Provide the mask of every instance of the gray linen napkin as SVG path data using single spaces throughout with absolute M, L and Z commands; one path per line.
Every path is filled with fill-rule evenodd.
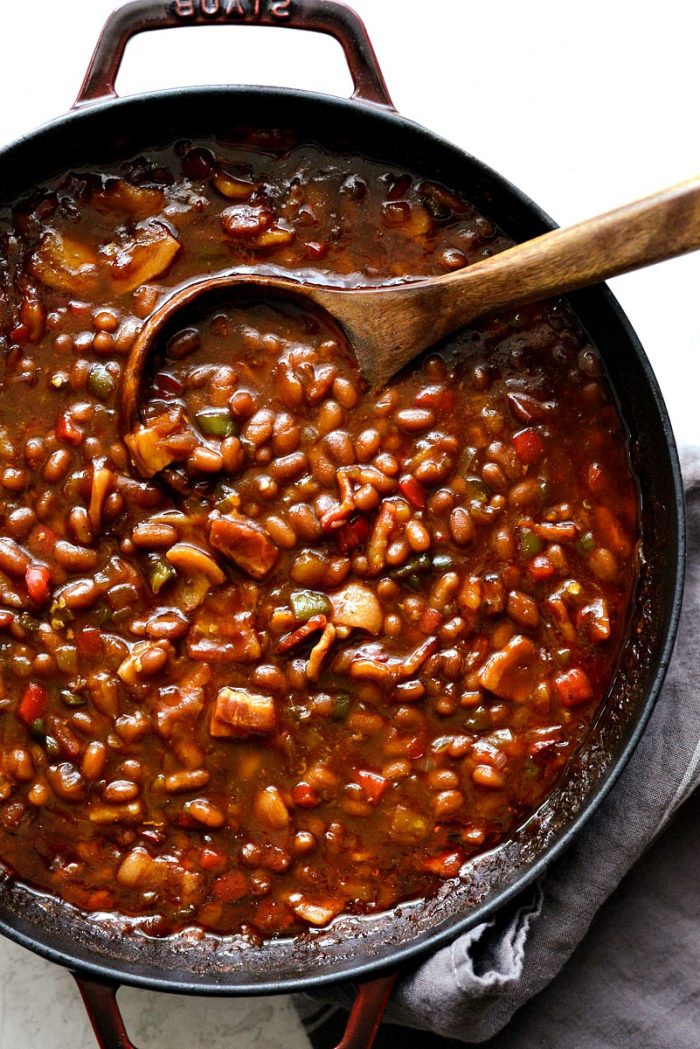
M 408 972 L 398 983 L 386 1013 L 386 1020 L 472 1044 L 486 1041 L 502 1029 L 514 1014 L 556 977 L 586 933 L 597 912 L 700 780 L 700 703 L 696 702 L 695 674 L 700 648 L 700 449 L 685 449 L 681 456 L 688 513 L 688 563 L 682 616 L 674 655 L 663 689 L 642 739 L 620 779 L 570 847 L 554 861 L 538 882 L 489 921 L 482 923 Z M 533 1039 L 518 1044 L 542 1047 L 561 1043 L 562 1027 L 547 1030 L 546 1016 Z M 580 1002 L 579 1029 L 585 1015 L 595 1009 L 595 1002 Z M 334 1000 L 347 1006 L 347 990 L 339 987 Z M 619 1047 L 629 1043 L 618 1040 L 599 1043 Z M 333 997 L 332 988 L 317 996 L 326 1000 Z M 681 1046 L 672 1036 L 667 1045 Z

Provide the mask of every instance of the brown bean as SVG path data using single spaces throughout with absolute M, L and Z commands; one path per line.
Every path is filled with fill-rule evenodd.
M 432 813 L 436 820 L 442 820 L 454 815 L 463 808 L 465 801 L 463 793 L 458 790 L 443 790 L 436 794 L 432 800 L 431 805 Z
M 287 483 L 297 478 L 307 471 L 309 465 L 306 453 L 302 451 L 296 451 L 275 460 L 270 464 L 269 472 L 278 482 Z
M 460 576 L 455 572 L 445 572 L 433 585 L 428 599 L 430 607 L 434 608 L 442 612 L 455 596 L 460 585 Z
M 407 432 L 421 432 L 434 426 L 435 422 L 435 418 L 434 414 L 430 409 L 418 408 L 406 408 L 397 412 L 396 417 L 396 421 L 399 428 Z
M 68 517 L 68 530 L 74 540 L 79 544 L 84 545 L 92 543 L 94 539 L 94 532 L 86 506 L 74 506 L 71 510 Z
M 131 538 L 137 548 L 144 549 L 163 549 L 171 547 L 178 540 L 178 533 L 173 526 L 164 522 L 146 520 L 136 525 L 132 531 Z
M 150 637 L 157 640 L 175 640 L 185 636 L 189 629 L 189 622 L 183 613 L 175 608 L 157 609 L 157 611 L 147 619 L 145 633 Z
M 22 782 L 29 782 L 34 778 L 35 772 L 34 762 L 30 752 L 22 747 L 15 747 L 8 754 L 5 761 L 5 768 L 9 775 L 17 781 Z
M 412 550 L 416 552 L 425 552 L 430 548 L 431 542 L 430 534 L 421 522 L 414 518 L 406 526 L 406 537 Z
M 146 885 L 151 877 L 155 867 L 155 861 L 144 847 L 136 846 L 126 856 L 121 863 L 116 874 L 116 878 L 119 884 L 128 888 L 135 888 Z
M 270 515 L 265 520 L 265 525 L 273 541 L 280 547 L 284 549 L 291 549 L 296 545 L 297 537 L 295 532 L 288 522 L 278 515 Z
M 330 455 L 338 464 L 346 466 L 355 463 L 355 452 L 353 442 L 350 435 L 347 431 L 336 429 L 326 435 L 323 442 Z
M 320 445 L 310 448 L 308 455 L 311 466 L 312 473 L 315 479 L 325 486 L 331 486 L 334 482 L 336 478 L 336 467 Z
M 245 438 L 257 446 L 261 446 L 269 440 L 272 434 L 275 420 L 275 413 L 269 409 L 260 409 L 249 419 L 242 431 Z
M 220 452 L 206 446 L 200 445 L 192 452 L 187 461 L 188 467 L 205 474 L 217 473 L 224 467 L 224 458 Z
M 343 425 L 345 416 L 343 409 L 339 403 L 333 400 L 328 400 L 323 403 L 317 417 L 316 425 L 321 436 L 324 436 Z
M 105 767 L 107 752 L 105 745 L 101 742 L 93 740 L 88 745 L 83 755 L 81 765 L 81 770 L 85 779 L 91 782 L 99 780 Z
M 449 527 L 452 538 L 459 545 L 465 545 L 473 540 L 475 533 L 475 527 L 469 511 L 462 507 L 457 507 L 450 512 L 449 521 Z
M 279 455 L 287 455 L 295 451 L 298 447 L 301 436 L 301 432 L 299 426 L 294 422 L 294 418 L 288 412 L 280 412 L 277 416 L 274 424 L 272 441 L 275 452 Z
M 322 533 L 320 522 L 316 513 L 312 507 L 306 503 L 296 503 L 291 506 L 287 513 L 287 517 L 290 524 L 300 539 L 304 541 L 308 542 L 318 539 Z
M 231 396 L 229 400 L 229 407 L 234 417 L 240 420 L 249 419 L 254 413 L 256 409 L 256 402 L 254 394 L 249 390 L 241 388 L 235 391 Z
M 29 507 L 19 507 L 7 516 L 7 527 L 9 532 L 17 539 L 22 539 L 26 537 L 32 529 L 36 521 L 36 516 L 33 510 Z
M 56 561 L 69 572 L 87 572 L 96 568 L 98 561 L 98 554 L 96 550 L 86 547 L 73 544 L 64 540 L 59 540 L 55 545 L 53 553 Z
M 508 489 L 508 480 L 501 467 L 497 463 L 491 462 L 487 462 L 482 469 L 482 477 L 485 482 L 493 490 L 500 493 L 505 493 Z
M 25 468 L 9 467 L 4 470 L 2 477 L 2 486 L 9 491 L 18 492 L 23 491 L 27 486 L 29 482 L 29 473 Z
M 170 793 L 186 792 L 198 789 L 207 785 L 210 779 L 210 775 L 208 771 L 204 769 L 186 769 L 168 774 L 165 778 L 165 790 Z
M 184 807 L 185 813 L 200 824 L 213 829 L 223 826 L 226 821 L 224 813 L 216 806 L 208 800 L 204 798 L 198 798 L 186 803 Z
M 23 577 L 31 562 L 29 555 L 11 538 L 4 537 L 0 537 L 0 571 L 12 577 L 16 578 Z
M 173 335 L 168 341 L 165 353 L 169 358 L 177 360 L 183 359 L 198 350 L 201 344 L 201 337 L 199 331 L 193 327 L 188 327 Z
M 521 626 L 535 628 L 540 624 L 540 614 L 536 601 L 528 595 L 520 591 L 514 590 L 509 593 L 507 601 L 507 613 L 512 620 Z
M 510 490 L 508 494 L 508 502 L 513 506 L 517 508 L 522 508 L 535 503 L 539 500 L 541 491 L 541 482 L 535 477 L 528 477 L 514 485 Z
M 603 581 L 611 581 L 616 577 L 618 569 L 616 560 L 612 552 L 603 546 L 593 550 L 589 557 L 589 562 L 591 569 L 596 576 Z
M 44 467 L 43 472 L 43 477 L 46 482 L 50 484 L 55 484 L 64 478 L 71 464 L 72 457 L 70 452 L 66 449 L 59 449 L 51 454 Z
M 230 474 L 236 474 L 241 470 L 245 462 L 245 453 L 238 437 L 231 436 L 224 439 L 221 443 L 220 448 L 220 452 L 223 458 L 223 468 Z
M 368 483 L 360 486 L 354 494 L 354 501 L 358 510 L 365 513 L 370 512 L 375 509 L 379 505 L 381 498 L 380 494 L 374 486 Z
M 435 791 L 456 789 L 459 785 L 459 777 L 454 770 L 446 768 L 437 768 L 429 771 L 426 775 L 426 782 L 430 789 Z
M 93 326 L 98 331 L 113 333 L 117 330 L 119 323 L 118 317 L 113 311 L 102 309 L 95 313 L 93 317 Z
M 126 803 L 133 800 L 138 796 L 140 791 L 138 784 L 131 781 L 122 779 L 123 780 L 113 780 L 103 789 L 103 796 L 104 800 L 110 803 L 119 804 Z
M 379 432 L 375 428 L 370 428 L 362 431 L 355 439 L 355 452 L 359 462 L 368 462 L 379 452 L 381 441 Z
M 30 468 L 35 469 L 43 462 L 46 455 L 46 449 L 44 440 L 37 437 L 27 439 L 24 448 L 24 457 L 27 464 Z
M 101 595 L 101 591 L 95 580 L 87 578 L 67 584 L 60 592 L 59 603 L 71 610 L 81 610 L 90 608 L 97 602 Z
M 47 785 L 38 779 L 32 786 L 29 791 L 27 797 L 30 803 L 37 807 L 41 807 L 49 802 L 51 798 L 51 792 Z
M 398 473 L 400 469 L 400 465 L 397 459 L 392 455 L 386 452 L 382 452 L 374 458 L 374 464 L 380 472 L 389 477 L 395 477 Z
M 514 534 L 511 528 L 507 526 L 501 526 L 492 533 L 491 545 L 494 552 L 501 560 L 508 562 L 512 562 L 516 556 L 517 548 Z
M 506 781 L 503 773 L 489 765 L 480 764 L 475 766 L 472 772 L 472 776 L 473 782 L 477 785 L 488 789 L 497 790 L 503 789 Z
M 333 382 L 332 389 L 335 398 L 345 409 L 351 409 L 357 403 L 358 397 L 358 392 L 352 381 L 341 376 L 336 376 Z

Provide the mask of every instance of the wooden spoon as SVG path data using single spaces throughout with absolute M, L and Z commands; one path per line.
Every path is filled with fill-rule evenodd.
M 144 325 L 133 345 L 124 372 L 120 395 L 120 420 L 123 433 L 131 431 L 138 420 L 138 401 L 143 369 L 155 337 L 176 312 L 203 295 L 217 290 L 255 288 L 268 300 L 291 295 L 327 312 L 346 336 L 370 388 L 380 387 L 417 355 L 457 329 L 495 311 L 578 289 L 630 270 L 688 252 L 700 246 L 700 178 L 695 178 L 565 229 L 557 229 L 453 273 L 398 285 L 356 289 L 322 287 L 265 275 L 221 274 L 191 283 L 170 295 Z

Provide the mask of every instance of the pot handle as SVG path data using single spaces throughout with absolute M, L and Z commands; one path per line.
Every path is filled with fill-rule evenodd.
M 113 982 L 104 982 L 89 978 L 79 973 L 73 973 L 97 1039 L 99 1049 L 137 1049 L 128 1036 L 116 997 L 120 985 Z M 381 977 L 359 984 L 343 1037 L 336 1049 L 371 1049 L 391 992 L 399 973 L 394 971 Z
M 355 11 L 336 0 L 133 0 L 112 13 L 104 25 L 73 108 L 116 97 L 115 83 L 127 43 L 131 37 L 141 32 L 183 26 L 203 26 L 216 24 L 288 27 L 324 33 L 333 37 L 341 44 L 354 84 L 353 98 L 391 109 L 394 107 L 364 24 Z

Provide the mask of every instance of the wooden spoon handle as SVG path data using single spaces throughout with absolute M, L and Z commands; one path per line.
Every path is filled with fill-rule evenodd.
M 444 277 L 397 286 L 344 293 L 332 290 L 315 292 L 316 300 L 341 318 L 370 385 L 379 387 L 422 350 L 487 314 L 584 287 L 596 282 L 700 247 L 700 178 L 693 179 L 568 228 L 555 230 Z
M 453 311 L 452 316 L 441 318 L 445 333 L 476 318 L 474 310 L 480 315 L 508 306 L 515 306 L 554 294 L 562 294 L 650 264 L 680 255 L 700 247 L 700 177 L 692 179 L 573 226 L 550 232 L 465 269 L 440 282 Z M 457 285 L 463 285 L 463 295 L 457 295 Z

